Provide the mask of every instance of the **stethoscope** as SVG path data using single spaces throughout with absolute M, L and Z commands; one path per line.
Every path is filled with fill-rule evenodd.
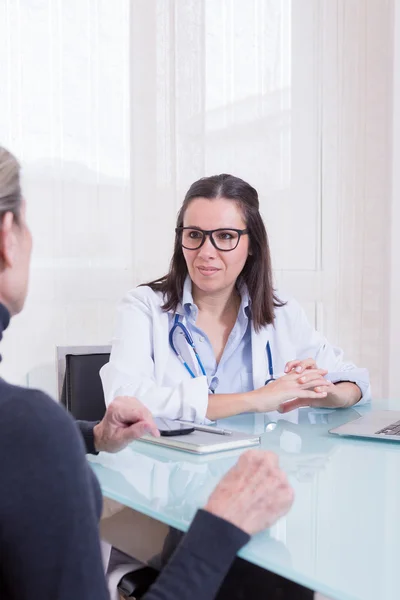
M 174 341 L 174 334 L 178 329 L 182 333 L 187 343 L 192 349 L 194 353 L 198 363 L 200 369 L 202 374 L 206 377 L 206 372 L 203 365 L 194 343 L 193 339 L 185 325 L 179 320 L 180 316 L 179 314 L 175 315 L 174 323 L 170 331 L 169 336 L 169 343 L 173 351 L 189 373 L 192 378 L 196 378 L 196 374 L 192 370 L 184 359 L 181 354 L 175 346 Z
M 272 354 L 269 340 L 266 345 L 266 349 L 268 364 L 268 368 L 269 378 L 265 381 L 265 385 L 267 385 L 271 382 L 276 380 L 276 378 L 274 378 L 273 371 L 273 367 Z
M 194 353 L 201 371 L 202 375 L 206 376 L 206 372 L 196 348 L 192 337 L 187 328 L 180 320 L 180 315 L 176 314 L 174 319 L 174 323 L 169 334 L 169 342 L 170 346 L 178 358 L 192 377 L 196 379 L 196 375 L 184 359 L 174 343 L 174 335 L 177 330 L 184 336 L 186 342 L 192 349 Z M 266 345 L 266 352 L 267 356 L 269 377 L 265 382 L 266 385 L 275 380 L 273 373 L 273 363 L 270 342 L 268 341 Z

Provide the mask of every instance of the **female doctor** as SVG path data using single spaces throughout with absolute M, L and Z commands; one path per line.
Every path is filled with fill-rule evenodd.
M 174 250 L 168 275 L 130 291 L 119 305 L 117 325 L 109 363 L 102 368 L 101 374 L 107 405 L 117 396 L 136 396 L 157 416 L 200 422 L 218 419 L 247 412 L 285 412 L 304 406 L 337 408 L 350 406 L 370 398 L 368 373 L 343 360 L 343 351 L 332 346 L 309 323 L 303 310 L 295 300 L 283 298 L 274 291 L 267 233 L 260 214 L 257 190 L 244 181 L 231 175 L 223 174 L 197 180 L 188 191 L 178 215 Z

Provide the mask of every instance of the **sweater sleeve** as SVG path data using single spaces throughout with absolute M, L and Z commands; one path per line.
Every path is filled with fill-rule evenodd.
M 91 422 L 87 421 L 76 421 L 77 426 L 82 436 L 85 445 L 86 453 L 96 455 L 98 454 L 95 447 L 94 438 L 94 428 L 100 421 Z
M 181 600 L 212 600 L 216 595 L 239 549 L 247 543 L 250 536 L 230 523 L 203 510 L 199 510 L 188 532 L 180 544 L 167 565 L 163 570 L 155 583 L 142 600 L 173 600 L 177 598 Z
M 0 494 L 0 597 L 29 600 L 33 597 L 42 600 L 70 600 L 74 598 L 106 600 L 108 596 L 103 569 L 98 534 L 98 519 L 101 506 L 101 498 L 97 482 L 86 462 L 82 441 L 71 418 L 52 400 L 39 391 L 22 390 L 0 404 L 0 456 L 2 460 L 2 489 L 8 492 Z

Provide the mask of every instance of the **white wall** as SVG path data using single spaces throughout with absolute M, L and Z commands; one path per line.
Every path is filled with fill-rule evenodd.
M 326 318 L 330 320 L 327 329 L 358 363 L 369 367 L 375 397 L 387 396 L 389 339 L 388 299 L 390 250 L 391 168 L 393 49 L 393 0 L 387 0 L 325 0 L 324 5 L 324 40 L 322 89 L 323 123 L 323 150 L 322 154 L 324 214 L 325 284 L 328 290 Z
M 389 391 L 390 397 L 399 397 L 398 361 L 400 356 L 400 0 L 395 0 L 394 37 L 394 51 L 393 74 L 394 78 L 393 93 L 393 147 L 392 170 L 392 200 L 391 223 L 391 264 L 389 293 L 390 297 L 390 353 L 389 357 L 390 373 L 390 384 Z
M 14 319 L 2 343 L 2 375 L 13 381 L 43 387 L 54 395 L 56 391 L 55 364 L 55 345 L 102 343 L 109 340 L 112 332 L 116 298 L 124 293 L 132 281 L 130 182 L 129 177 L 129 2 L 101 0 L 54 2 L 48 0 L 0 1 L 0 141 L 21 159 L 28 216 L 34 239 L 30 292 L 24 313 Z

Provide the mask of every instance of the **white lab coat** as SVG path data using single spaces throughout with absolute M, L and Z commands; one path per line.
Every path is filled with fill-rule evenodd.
M 146 286 L 130 290 L 118 307 L 117 323 L 110 360 L 100 371 L 107 406 L 116 397 L 121 395 L 134 396 L 141 400 L 155 416 L 194 421 L 200 423 L 205 421 L 208 402 L 208 384 L 206 376 L 199 376 L 193 379 L 178 359 L 169 345 L 170 315 L 162 310 L 162 296 Z M 253 389 L 261 388 L 269 377 L 266 345 L 269 340 L 273 358 L 274 374 L 281 374 L 289 360 L 313 357 L 320 368 L 329 370 L 327 378 L 334 382 L 341 381 L 351 381 L 358 384 L 363 394 L 361 402 L 370 400 L 370 389 L 368 372 L 344 361 L 342 350 L 334 347 L 310 325 L 302 308 L 294 299 L 288 299 L 286 305 L 276 309 L 275 322 L 257 332 L 251 331 Z M 271 418 L 280 414 L 270 412 Z M 182 313 L 180 306 L 177 312 Z

